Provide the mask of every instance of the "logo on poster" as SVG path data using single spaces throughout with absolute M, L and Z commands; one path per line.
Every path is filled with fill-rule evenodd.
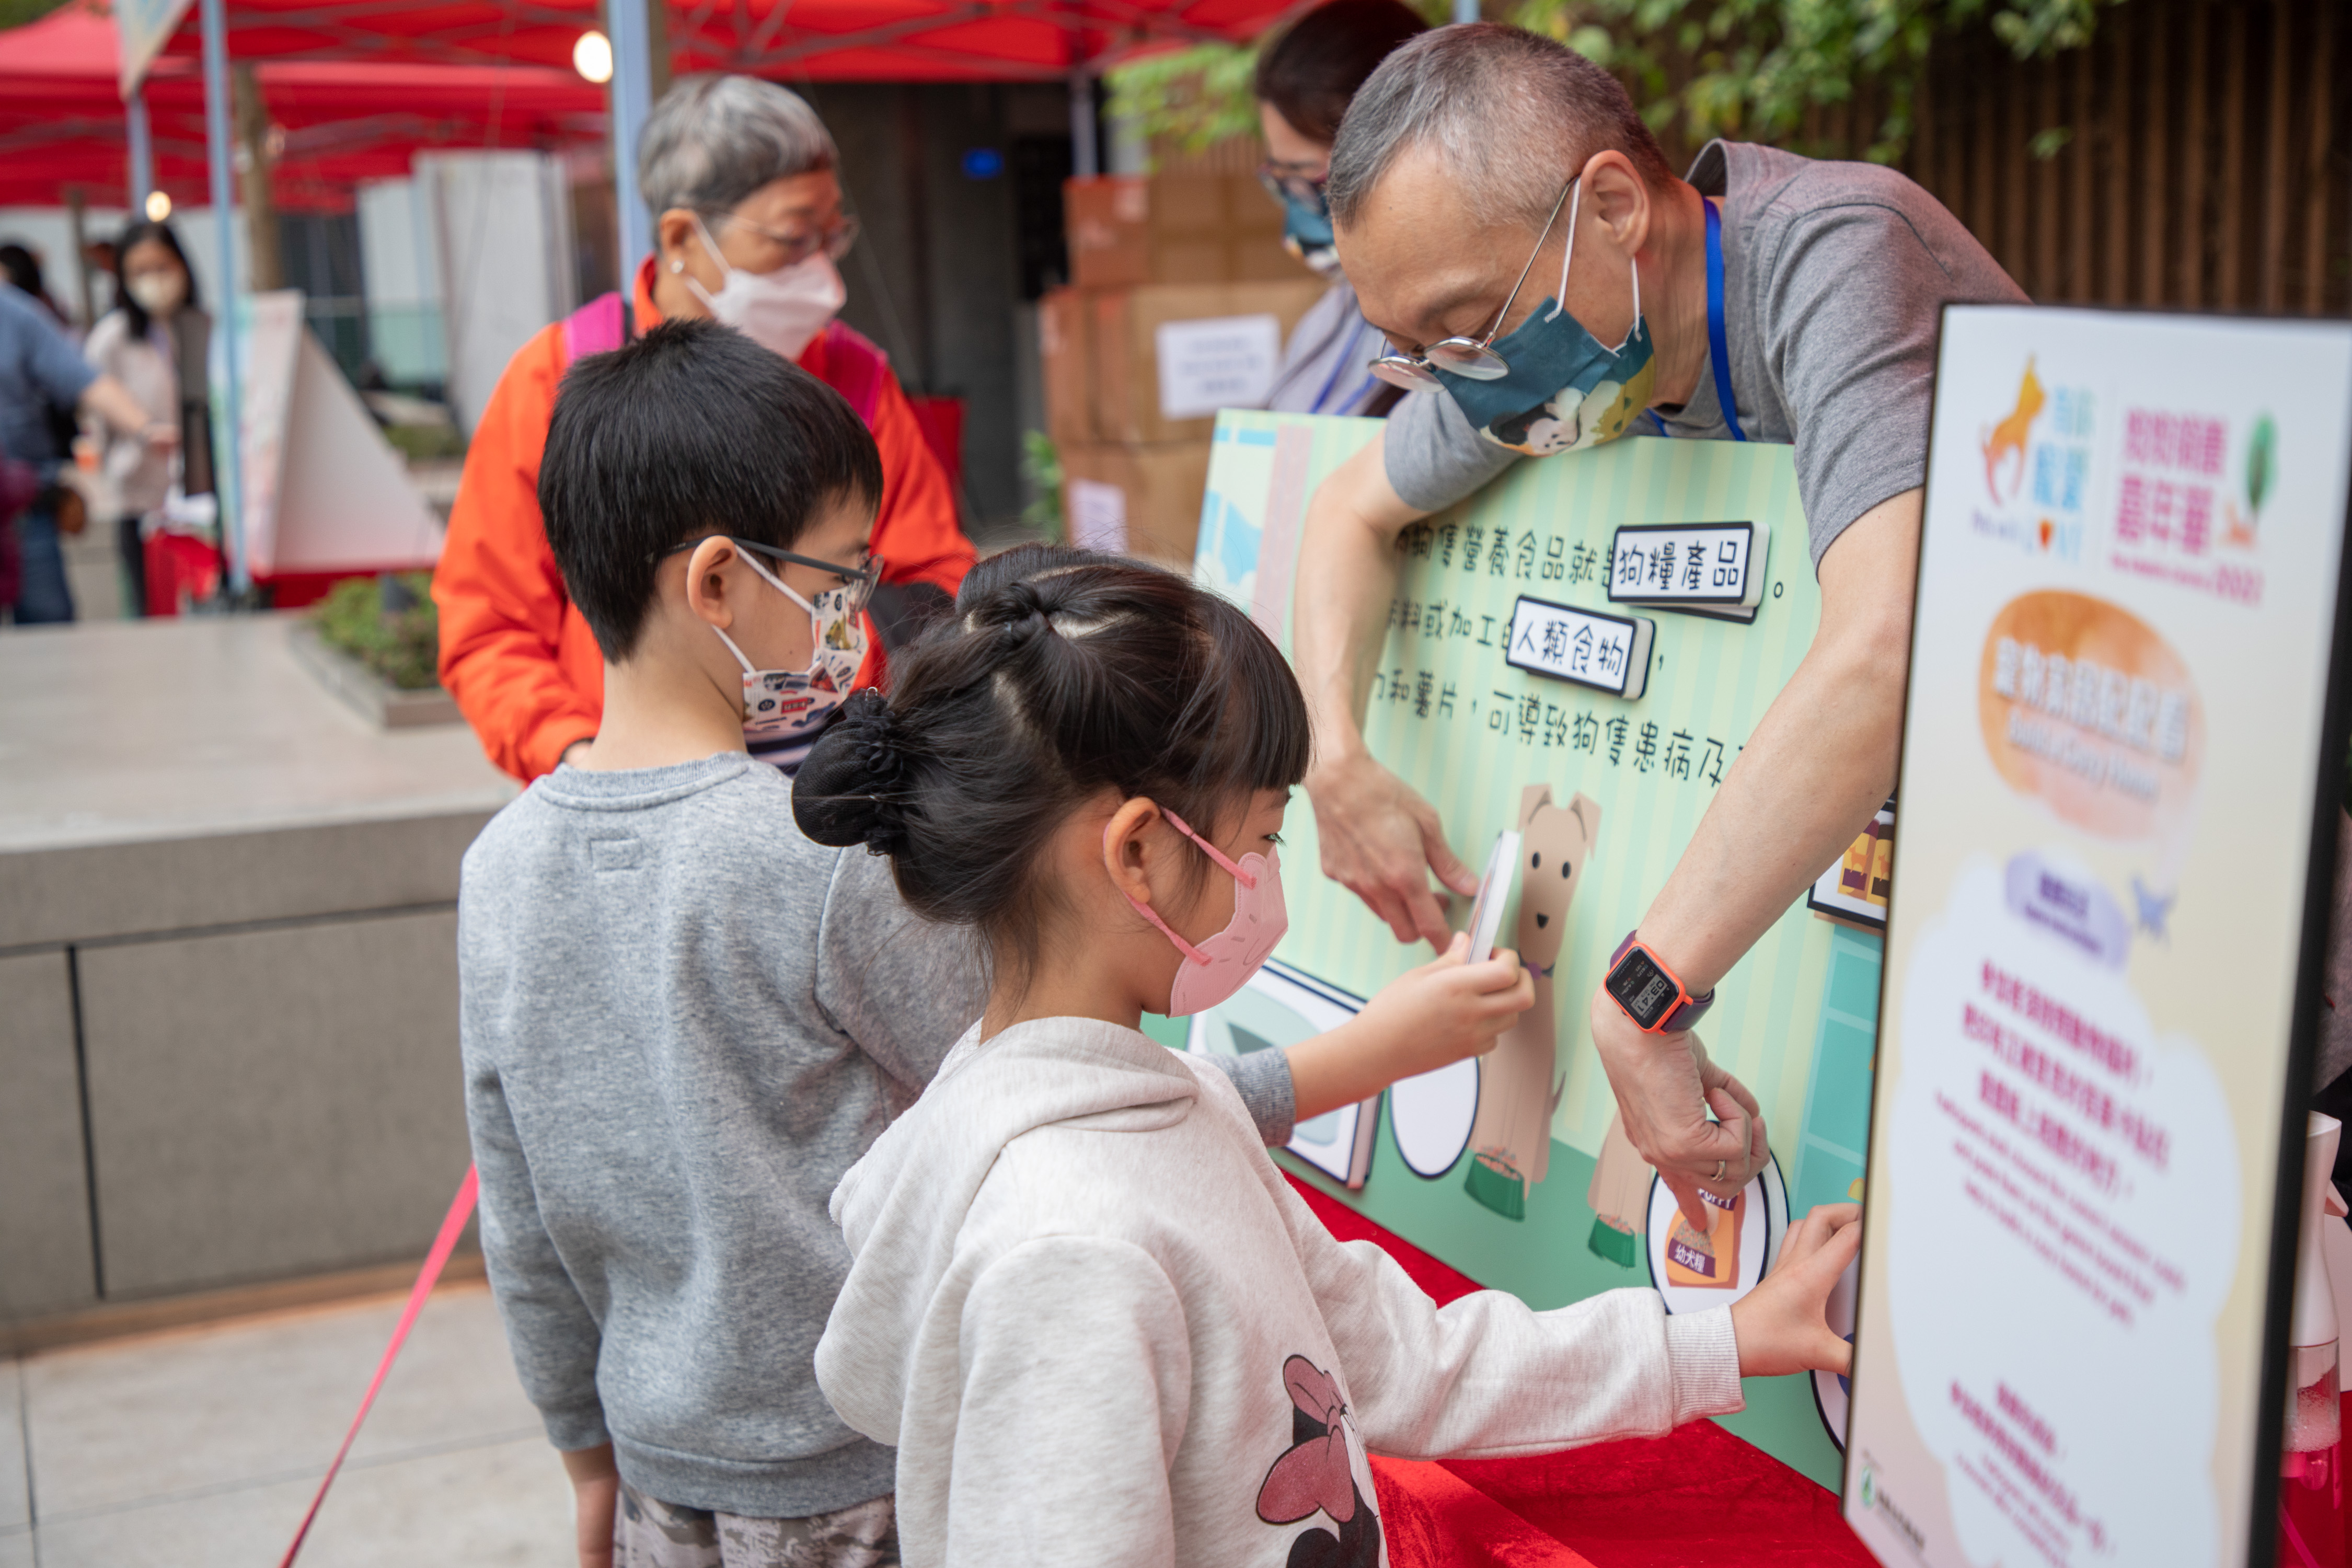
M 1979 449 L 1984 460 L 1986 490 L 1992 510 L 1975 510 L 1971 522 L 1977 532 L 2014 545 L 2021 551 L 2074 562 L 2081 559 L 2093 421 L 2093 399 L 2087 389 L 2064 386 L 2046 389 L 2030 356 L 2022 371 L 2013 408 L 1996 422 L 1981 428 Z

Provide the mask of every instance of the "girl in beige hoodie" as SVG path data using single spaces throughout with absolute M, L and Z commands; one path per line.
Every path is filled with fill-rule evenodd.
M 1669 1317 L 1653 1290 L 1619 1290 L 1548 1313 L 1491 1290 L 1438 1308 L 1371 1244 L 1338 1244 L 1286 1185 L 1225 1079 L 1137 1032 L 1142 1012 L 1196 1012 L 1231 994 L 1282 935 L 1278 827 L 1308 759 L 1305 702 L 1282 657 L 1238 609 L 1169 574 L 1090 552 L 1034 548 L 985 562 L 966 580 L 954 619 L 900 662 L 892 700 L 862 692 L 803 764 L 793 808 L 811 837 L 888 855 L 902 895 L 919 914 L 976 927 L 994 957 L 989 1004 L 921 1097 L 849 1172 L 832 1199 L 854 1261 L 816 1353 L 818 1384 L 848 1426 L 896 1448 L 900 1544 L 907 1564 L 1378 1565 L 1385 1557 L 1366 1449 L 1408 1458 L 1507 1456 L 1641 1434 L 1742 1407 L 1739 1378 L 1848 1364 L 1822 1309 L 1859 1241 L 1852 1207 L 1817 1210 L 1789 1235 L 1779 1270 L 1731 1309 Z

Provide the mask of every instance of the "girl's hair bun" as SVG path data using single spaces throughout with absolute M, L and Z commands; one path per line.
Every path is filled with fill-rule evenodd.
M 814 744 L 793 779 L 793 811 L 801 831 L 816 843 L 837 847 L 864 843 L 875 854 L 892 854 L 905 847 L 906 771 L 900 726 L 887 700 L 869 687 L 851 694 L 839 717 Z

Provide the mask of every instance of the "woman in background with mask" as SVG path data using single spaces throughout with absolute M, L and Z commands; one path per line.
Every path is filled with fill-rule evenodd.
M 157 424 L 180 432 L 183 494 L 212 493 L 206 361 L 210 320 L 198 307 L 193 273 L 173 231 L 164 223 L 137 221 L 129 226 L 115 247 L 119 305 L 94 326 L 83 349 L 88 363 L 122 384 Z M 111 433 L 101 437 L 100 513 L 113 520 L 127 616 L 147 614 L 142 521 L 163 506 L 173 477 L 170 452 L 138 436 Z
M 897 616 L 947 604 L 976 554 L 961 530 L 950 489 L 884 354 L 835 317 L 846 296 L 835 264 L 856 240 L 856 221 L 843 213 L 835 142 L 808 103 L 788 89 L 750 77 L 701 76 L 680 79 L 653 110 L 637 146 L 639 188 L 655 216 L 655 252 L 637 267 L 627 295 L 605 295 L 536 335 L 511 360 L 477 424 L 433 592 L 440 613 L 440 675 L 495 764 L 526 783 L 593 740 L 603 710 L 602 659 L 584 621 L 568 601 L 545 536 L 537 494 L 539 467 L 560 380 L 573 358 L 614 348 L 667 319 L 718 319 L 828 383 L 865 418 L 881 453 L 885 488 L 870 545 L 883 570 L 872 613 L 887 640 Z M 813 713 L 806 735 L 763 735 L 762 756 L 792 770 L 824 716 Z
M 1387 350 L 1381 334 L 1365 321 L 1340 268 L 1323 188 L 1339 126 L 1357 89 L 1391 52 L 1428 27 L 1423 18 L 1398 0 L 1333 0 L 1303 16 L 1260 57 L 1254 85 L 1268 155 L 1259 177 L 1286 210 L 1284 247 L 1333 283 L 1292 331 L 1265 406 L 1279 412 L 1384 416 L 1400 395 L 1371 376 L 1370 365 Z

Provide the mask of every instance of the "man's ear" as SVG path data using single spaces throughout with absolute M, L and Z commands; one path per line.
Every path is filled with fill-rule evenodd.
M 730 568 L 740 557 L 731 541 L 720 535 L 705 538 L 686 556 L 684 588 L 689 611 L 709 625 L 724 630 L 731 627 L 735 617 L 730 595 Z
M 1164 853 L 1153 830 L 1161 819 L 1160 808 L 1148 797 L 1132 797 L 1120 804 L 1103 829 L 1102 862 L 1116 885 L 1137 902 L 1149 906 L 1154 901 L 1150 874 Z
M 1645 247 L 1654 206 L 1651 191 L 1629 158 L 1612 148 L 1596 154 L 1586 163 L 1582 175 L 1585 206 L 1594 209 L 1618 246 L 1631 255 Z

